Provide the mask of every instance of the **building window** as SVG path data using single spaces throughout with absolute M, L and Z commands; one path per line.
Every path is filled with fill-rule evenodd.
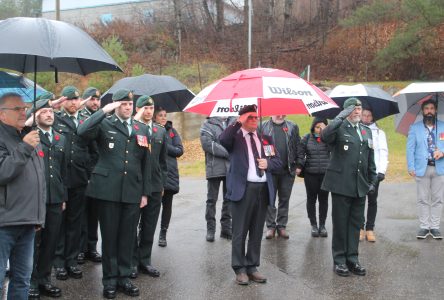
M 112 14 L 102 14 L 100 17 L 101 23 L 106 26 L 107 25 L 112 22 L 113 17 Z

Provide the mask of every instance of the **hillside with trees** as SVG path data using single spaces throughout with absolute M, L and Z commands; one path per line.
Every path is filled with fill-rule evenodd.
M 274 67 L 300 73 L 307 65 L 311 65 L 312 77 L 317 80 L 346 81 L 443 80 L 444 49 L 444 1 L 440 0 L 322 0 L 318 1 L 302 0 L 253 0 L 253 21 L 252 66 Z M 245 22 L 231 23 L 224 22 L 224 0 L 204 1 L 173 0 L 171 16 L 161 21 L 150 22 L 136 15 L 133 22 L 114 21 L 106 25 L 98 23 L 84 28 L 111 54 L 124 70 L 126 74 L 106 73 L 94 74 L 85 79 L 67 74 L 61 76 L 62 84 L 81 81 L 81 85 L 94 84 L 104 90 L 121 77 L 146 73 L 174 75 L 186 83 L 196 92 L 211 81 L 235 70 L 247 68 L 247 26 L 248 0 L 241 5 L 230 2 L 238 9 L 243 11 Z M 9 0 L 0 0 L 1 18 L 18 15 L 36 15 L 36 4 L 42 1 L 30 0 L 15 1 Z M 204 10 L 206 18 L 199 19 L 181 8 L 190 3 Z M 52 76 L 48 74 L 40 77 L 39 83 L 50 89 L 60 89 L 54 85 Z M 210 11 L 209 6 L 213 2 L 216 8 Z

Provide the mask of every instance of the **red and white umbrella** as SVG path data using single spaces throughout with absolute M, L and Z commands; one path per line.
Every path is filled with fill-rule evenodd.
M 338 107 L 336 103 L 317 87 L 294 74 L 283 70 L 267 68 L 256 68 L 236 72 L 204 88 L 184 109 L 184 111 L 196 113 L 211 116 L 233 116 L 238 115 L 239 110 L 246 105 L 257 104 L 260 116 L 267 116 L 285 114 L 309 114 L 331 108 Z

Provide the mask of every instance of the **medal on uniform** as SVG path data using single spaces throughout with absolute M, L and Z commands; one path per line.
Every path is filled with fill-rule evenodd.
M 146 147 L 149 148 L 149 146 L 148 141 L 146 136 L 142 135 L 137 135 L 137 141 L 138 145 L 142 147 Z
M 115 143 L 111 142 L 109 144 L 109 149 L 113 149 L 114 148 L 114 144 Z
M 273 145 L 264 145 L 264 150 L 265 156 L 269 157 L 271 156 L 275 156 L 275 152 L 274 147 Z
M 349 148 L 349 146 L 348 145 L 344 145 L 344 149 L 346 152 Z

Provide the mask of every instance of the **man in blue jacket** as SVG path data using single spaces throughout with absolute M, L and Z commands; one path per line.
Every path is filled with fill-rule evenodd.
M 407 143 L 407 154 L 408 172 L 417 181 L 417 205 L 420 228 L 417 234 L 417 239 L 425 239 L 429 234 L 435 239 L 443 239 L 439 229 L 443 204 L 444 190 L 444 160 L 442 160 L 444 148 L 444 122 L 436 121 L 437 109 L 436 101 L 429 99 L 421 104 L 423 117 L 423 121 L 417 122 L 410 126 Z
M 226 198 L 231 201 L 232 221 L 232 267 L 236 274 L 236 282 L 241 285 L 248 285 L 250 280 L 260 283 L 265 283 L 267 278 L 256 270 L 260 263 L 260 257 L 261 243 L 267 207 L 274 204 L 274 190 L 271 172 L 282 167 L 281 161 L 270 136 L 264 136 L 260 139 L 257 133 L 258 119 L 256 105 L 247 105 L 240 110 L 238 121 L 226 128 L 220 136 L 220 143 L 229 151 L 230 163 L 230 168 L 227 175 L 227 191 Z M 245 253 L 245 245 L 247 233 L 249 237 L 247 252 Z

